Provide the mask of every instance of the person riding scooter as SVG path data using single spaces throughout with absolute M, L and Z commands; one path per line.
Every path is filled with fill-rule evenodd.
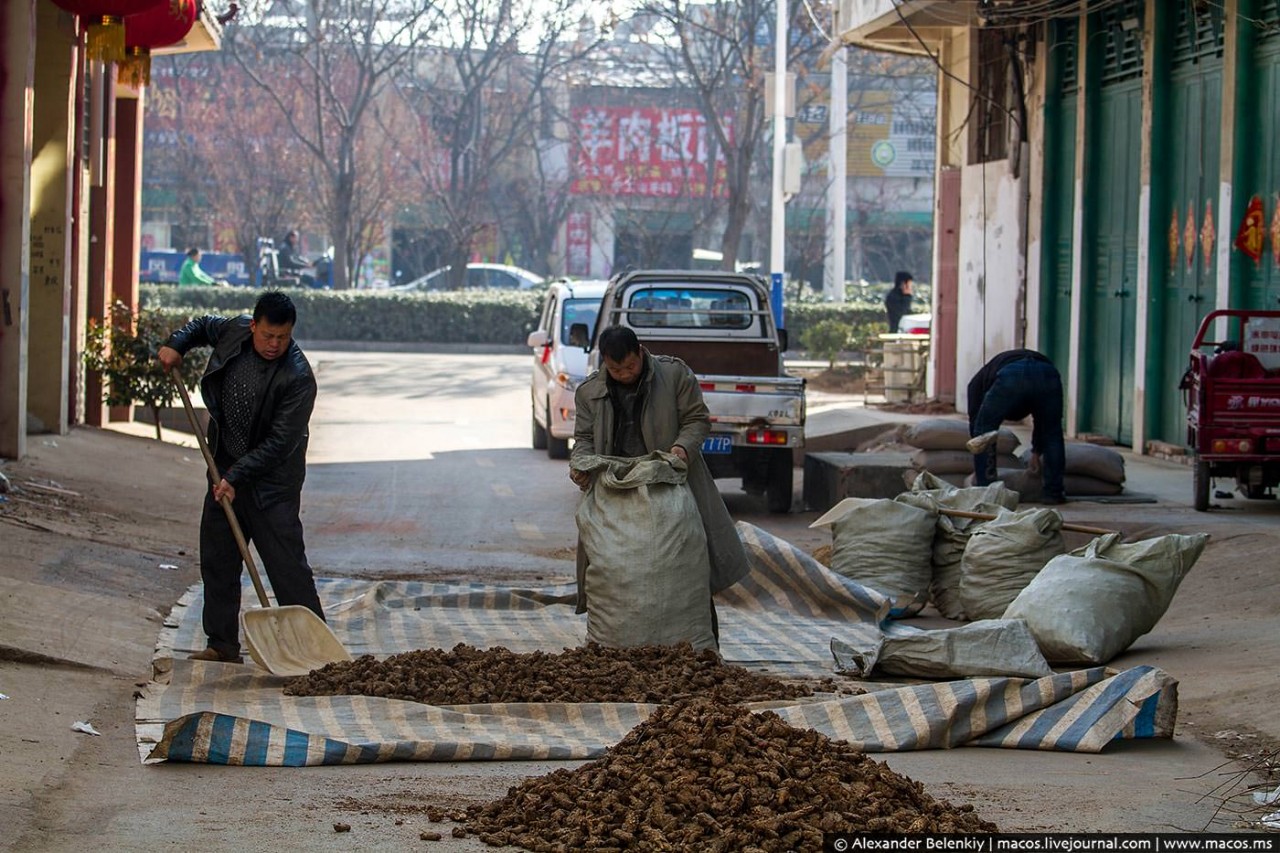
M 279 273 L 282 277 L 296 277 L 302 285 L 309 287 L 315 287 L 314 266 L 300 254 L 298 244 L 298 234 L 297 230 L 290 230 L 277 250 L 277 261 Z

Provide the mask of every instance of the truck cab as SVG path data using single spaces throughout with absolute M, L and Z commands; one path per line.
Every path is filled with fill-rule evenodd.
M 618 325 L 629 326 L 650 353 L 679 357 L 695 372 L 710 413 L 711 431 L 701 450 L 714 478 L 741 477 L 745 492 L 765 495 L 770 512 L 788 512 L 793 499 L 794 449 L 804 446 L 805 380 L 785 374 L 783 362 L 787 334 L 775 324 L 769 302 L 769 286 L 757 275 L 717 271 L 658 270 L 627 272 L 613 279 L 605 290 L 588 353 L 589 369 L 600 369 L 600 356 L 594 340 L 602 329 Z

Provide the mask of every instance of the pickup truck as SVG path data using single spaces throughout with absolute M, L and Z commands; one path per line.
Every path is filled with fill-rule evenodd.
M 629 326 L 649 352 L 679 357 L 697 374 L 711 420 L 711 431 L 701 450 L 714 478 L 741 477 L 745 492 L 765 495 L 769 512 L 789 512 L 793 498 L 793 450 L 803 446 L 806 411 L 804 379 L 785 375 L 782 357 L 787 345 L 786 331 L 776 327 L 770 307 L 768 283 L 753 274 L 712 271 L 657 270 L 625 272 L 611 280 L 605 291 L 589 348 L 588 370 L 600 369 L 600 356 L 594 338 L 602 329 L 618 325 Z M 587 338 L 586 326 L 570 331 Z

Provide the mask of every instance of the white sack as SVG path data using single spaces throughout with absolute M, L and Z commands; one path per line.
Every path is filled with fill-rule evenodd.
M 984 620 L 953 628 L 904 632 L 891 631 L 885 636 L 876 665 L 876 672 L 888 675 L 924 678 L 962 678 L 992 676 L 1038 678 L 1051 675 L 1052 670 L 1041 653 L 1026 623 L 1020 620 Z
M 1051 559 L 1066 551 L 1061 531 L 1063 521 L 1061 515 L 1053 509 L 1033 508 L 1014 512 L 1001 512 L 996 519 L 982 524 L 967 541 L 961 562 L 960 603 L 969 619 L 997 619 L 1004 613 L 1010 604 Z
M 932 550 L 932 576 L 930 586 L 930 599 L 941 615 L 950 619 L 962 620 L 966 618 L 960 599 L 961 559 L 969 538 L 985 521 L 949 516 L 940 512 L 937 518 Z M 912 490 L 913 495 L 931 500 L 938 509 L 947 508 L 994 515 L 1005 509 L 1017 509 L 1019 494 L 998 482 L 984 487 L 955 488 L 934 475 L 925 472 L 918 475 Z
M 1180 583 L 1205 548 L 1209 534 L 1171 534 L 1125 545 L 1117 533 L 1099 537 L 1080 549 L 1052 559 L 1004 612 L 1004 619 L 1025 618 L 1045 657 L 1052 663 L 1094 665 L 1105 664 L 1154 627 L 1170 603 Z
M 846 498 L 813 523 L 812 528 L 828 527 L 833 533 L 831 568 L 838 573 L 887 596 L 894 602 L 888 616 L 895 618 L 913 615 L 922 609 L 927 600 L 931 573 L 931 557 L 935 520 L 935 512 L 895 500 Z

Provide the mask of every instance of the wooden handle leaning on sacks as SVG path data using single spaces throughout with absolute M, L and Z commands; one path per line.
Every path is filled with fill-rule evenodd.
M 996 519 L 997 515 L 947 508 L 938 508 L 940 513 L 948 516 L 988 521 Z M 1064 530 L 1102 536 L 1117 533 L 1117 531 L 1063 522 L 1062 529 Z

